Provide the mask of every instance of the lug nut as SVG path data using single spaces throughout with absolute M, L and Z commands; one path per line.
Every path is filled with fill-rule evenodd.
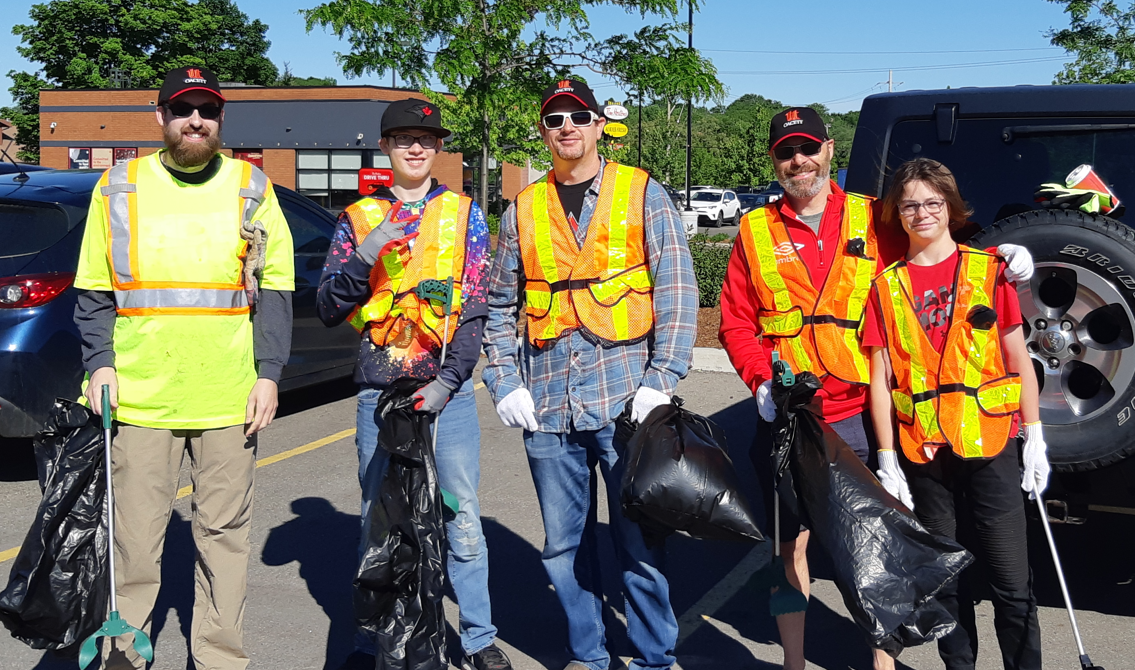
M 1050 368 L 1055 369 L 1059 367 L 1059 360 L 1055 358 L 1048 358 L 1048 364 Z
M 1047 329 L 1048 325 L 1047 321 L 1043 319 L 1037 319 L 1035 323 L 1035 327 L 1039 330 L 1043 330 Z
M 1031 341 L 1027 343 L 1027 349 L 1031 352 L 1035 353 L 1035 352 L 1039 351 L 1039 345 L 1036 341 Z
M 1061 322 L 1061 329 L 1065 331 L 1071 331 L 1073 328 L 1073 324 L 1069 321 L 1066 320 Z
M 1082 354 L 1083 348 L 1078 344 L 1072 344 L 1069 346 L 1069 350 L 1073 355 L 1078 356 Z

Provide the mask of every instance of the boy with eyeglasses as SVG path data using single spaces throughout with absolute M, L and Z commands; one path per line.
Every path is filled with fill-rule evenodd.
M 791 473 L 786 473 L 775 492 L 773 487 L 771 423 L 778 413 L 771 397 L 771 356 L 774 351 L 797 372 L 812 371 L 822 379 L 823 417 L 865 463 L 875 439 L 867 413 L 869 362 L 857 334 L 873 277 L 905 252 L 905 236 L 876 235 L 877 204 L 874 198 L 845 193 L 830 177 L 834 143 L 817 111 L 807 107 L 793 107 L 776 114 L 770 122 L 769 151 L 776 175 L 786 194 L 782 199 L 746 214 L 737 235 L 721 294 L 722 320 L 718 336 L 735 369 L 756 396 L 759 418 L 750 455 L 762 487 L 768 527 L 773 528 L 774 495 L 780 496 L 780 544 L 790 586 L 808 597 L 810 580 L 806 554 L 809 533 L 796 514 Z M 804 611 L 777 615 L 786 670 L 804 669 Z M 997 251 L 1006 258 L 1011 280 L 1027 279 L 1032 273 L 1031 257 L 1023 247 L 1003 244 Z M 893 660 L 880 650 L 874 650 L 875 670 L 894 668 Z
M 641 421 L 657 406 L 669 403 L 678 381 L 688 373 L 696 331 L 697 287 L 681 221 L 666 191 L 644 171 L 602 160 L 596 149 L 604 124 L 592 91 L 581 81 L 565 78 L 544 92 L 539 133 L 552 154 L 553 170 L 520 193 L 504 215 L 490 284 L 484 379 L 504 424 L 522 429 L 546 536 L 541 559 L 568 621 L 568 670 L 605 670 L 613 665 L 606 644 L 598 551 L 595 466 L 599 467 L 607 493 L 609 522 L 623 585 L 627 635 L 638 651 L 630 670 L 659 670 L 673 666 L 678 629 L 663 568 L 664 548 L 646 546 L 640 527 L 621 514 L 619 490 L 624 465 L 615 444 L 615 420 L 629 403 L 634 421 Z M 526 329 L 523 342 L 516 336 L 520 307 L 523 303 Z
M 356 442 L 359 459 L 363 527 L 359 555 L 365 550 L 367 512 L 376 499 L 389 455 L 376 445 L 382 418 L 378 413 L 378 398 L 388 385 L 405 376 L 432 380 L 418 392 L 418 410 L 436 414 L 437 447 L 436 456 L 440 486 L 458 498 L 459 512 L 448 524 L 448 575 L 460 609 L 461 670 L 511 670 L 509 659 L 496 645 L 488 589 L 488 561 L 478 502 L 480 434 L 471 375 L 480 355 L 484 323 L 487 314 L 486 291 L 489 263 L 487 224 L 480 208 L 467 197 L 453 192 L 431 176 L 432 167 L 451 132 L 442 126 L 440 108 L 424 100 L 408 99 L 390 103 L 382 118 L 380 149 L 389 156 L 395 183 L 351 205 L 342 215 L 328 255 L 318 294 L 318 313 L 325 324 L 332 327 L 348 319 L 363 334 L 354 378 L 359 385 Z M 452 275 L 455 296 L 448 330 L 431 305 L 415 296 L 414 286 L 429 279 L 446 280 Z M 343 668 L 375 668 L 374 641 L 361 631 L 356 635 L 356 649 Z M 445 360 L 439 359 L 443 341 L 448 343 Z

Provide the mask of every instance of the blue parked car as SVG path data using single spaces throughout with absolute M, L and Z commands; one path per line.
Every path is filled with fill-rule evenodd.
M 0 438 L 32 437 L 42 424 L 56 397 L 78 398 L 83 375 L 79 335 L 73 319 L 77 291 L 72 287 L 90 196 L 102 172 L 97 170 L 40 170 L 0 176 L 0 304 Z M 291 229 L 295 250 L 296 291 L 293 297 L 294 313 L 292 352 L 280 383 L 281 392 L 350 375 L 357 355 L 359 336 L 347 323 L 328 330 L 318 318 L 315 305 L 318 283 L 336 221 L 333 215 L 293 191 L 275 185 L 275 191 Z

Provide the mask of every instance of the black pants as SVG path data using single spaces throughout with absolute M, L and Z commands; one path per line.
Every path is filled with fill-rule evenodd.
M 902 459 L 918 517 L 927 530 L 958 540 L 982 562 L 988 577 L 995 614 L 994 622 L 1005 668 L 1016 670 L 1041 670 L 1041 641 L 1031 574 L 1028 562 L 1024 501 L 1020 486 L 1019 459 L 1020 439 L 1012 438 L 1000 454 L 991 460 L 962 460 L 945 448 L 939 448 L 932 463 L 920 465 Z M 948 670 L 972 670 L 975 666 L 978 644 L 973 599 L 963 579 L 951 581 L 939 594 L 938 599 L 958 622 L 958 628 L 938 641 L 939 652 Z M 973 541 L 957 535 L 959 513 L 973 526 Z

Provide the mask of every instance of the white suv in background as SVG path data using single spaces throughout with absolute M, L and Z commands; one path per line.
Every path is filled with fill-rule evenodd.
M 727 220 L 731 226 L 739 223 L 741 207 L 740 202 L 735 192 L 731 190 L 705 188 L 691 192 L 690 205 L 698 214 L 699 224 L 705 221 L 708 226 L 721 227 Z

